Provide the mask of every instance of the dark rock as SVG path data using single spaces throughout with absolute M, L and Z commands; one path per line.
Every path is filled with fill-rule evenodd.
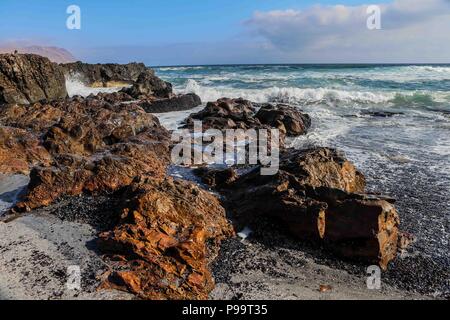
M 256 129 L 264 127 L 259 120 L 254 117 L 255 111 L 256 110 L 252 102 L 242 99 L 233 99 L 223 98 L 213 102 L 209 102 L 204 109 L 197 113 L 190 115 L 185 121 L 185 128 L 193 129 L 195 120 L 202 121 L 204 130 L 213 129 L 225 130 L 228 129 L 244 129 L 244 130 L 253 128 Z
M 0 104 L 25 104 L 34 103 L 43 100 L 50 101 L 67 98 L 67 93 L 64 75 L 61 69 L 57 64 L 53 63 L 47 58 L 31 54 L 0 54 Z
M 151 96 L 163 98 L 169 98 L 172 93 L 172 85 L 169 83 L 162 80 L 156 76 L 152 70 L 147 70 L 141 73 L 136 81 L 132 87 L 122 89 L 122 91 L 137 99 L 145 98 L 146 97 Z
M 235 181 L 238 177 L 236 170 L 234 168 L 216 169 L 209 167 L 204 166 L 198 168 L 194 170 L 194 174 L 201 178 L 202 182 L 210 187 L 219 189 L 224 187 Z
M 193 93 L 189 93 L 189 94 L 174 96 L 170 98 L 153 100 L 147 99 L 138 104 L 147 112 L 152 113 L 159 113 L 188 110 L 194 108 L 202 104 L 200 97 Z
M 365 183 L 364 178 L 353 165 L 332 149 L 320 148 L 304 150 L 286 150 L 280 159 L 280 171 L 272 176 L 264 176 L 256 169 L 244 175 L 235 182 L 228 186 L 228 201 L 242 224 L 257 223 L 259 217 L 270 217 L 281 222 L 290 233 L 298 238 L 318 241 L 322 242 L 339 254 L 350 258 L 379 263 L 381 267 L 386 268 L 388 263 L 396 256 L 397 248 L 399 217 L 393 205 L 372 195 L 364 195 Z
M 137 81 L 139 75 L 145 72 L 154 74 L 152 70 L 147 68 L 143 63 L 115 64 L 89 64 L 77 61 L 79 62 L 63 64 L 60 65 L 66 75 L 79 75 L 86 85 L 94 87 L 109 87 L 130 85 Z
M 297 108 L 285 105 L 277 105 L 265 104 L 260 108 L 255 117 L 260 120 L 262 124 L 266 124 L 271 127 L 276 128 L 283 132 L 288 136 L 297 136 L 305 134 L 311 125 L 311 120 L 309 115 L 303 113 Z

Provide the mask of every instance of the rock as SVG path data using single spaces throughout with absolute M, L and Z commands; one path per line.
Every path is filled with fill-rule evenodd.
M 194 125 L 194 121 L 202 121 L 204 130 L 213 129 L 225 130 L 228 129 L 256 129 L 264 127 L 259 120 L 254 117 L 255 112 L 255 108 L 250 101 L 242 99 L 233 99 L 223 98 L 213 102 L 208 102 L 204 110 L 191 115 L 185 120 L 185 128 L 193 129 Z
M 204 166 L 198 168 L 194 170 L 194 174 L 201 178 L 202 182 L 210 187 L 219 189 L 229 185 L 230 184 L 235 181 L 238 177 L 236 170 L 234 168 L 216 169 L 209 167 Z
M 297 108 L 285 105 L 277 105 L 265 104 L 260 108 L 255 117 L 260 120 L 262 124 L 266 124 L 271 127 L 276 128 L 283 132 L 288 136 L 297 136 L 305 134 L 311 125 L 311 121 L 310 117 L 306 114 L 304 114 Z
M 74 63 L 60 64 L 66 75 L 79 75 L 86 85 L 94 87 L 114 87 L 130 85 L 137 81 L 140 74 L 145 73 L 143 72 L 153 73 L 152 69 L 148 69 L 143 63 L 115 64 L 89 64 L 78 61 Z
M 298 238 L 322 242 L 330 249 L 343 256 L 379 264 L 384 269 L 396 255 L 399 219 L 396 211 L 392 204 L 373 195 L 364 195 L 365 179 L 352 164 L 332 149 L 319 148 L 304 150 L 286 150 L 280 160 L 280 171 L 272 176 L 262 176 L 257 168 L 228 186 L 227 196 L 231 207 L 242 225 L 255 224 L 261 216 L 269 217 L 281 222 L 292 235 Z
M 156 76 L 152 70 L 146 70 L 140 74 L 138 78 L 132 87 L 122 89 L 122 92 L 124 92 L 136 99 L 140 99 L 149 96 L 151 96 L 163 98 L 167 98 L 171 97 L 172 91 L 172 85 L 169 83 L 162 80 Z
M 9 127 L 0 126 L 0 173 L 7 174 L 16 174 L 20 173 L 24 174 L 28 174 L 32 166 L 42 162 L 43 164 L 51 162 L 51 158 L 47 150 L 40 145 L 38 137 L 27 131 L 22 129 Z
M 138 104 L 147 112 L 152 113 L 160 113 L 189 110 L 196 107 L 202 104 L 200 97 L 192 93 L 187 94 L 174 96 L 170 98 L 160 99 L 152 99 L 154 100 L 147 99 Z
M 124 207 L 121 222 L 114 230 L 100 234 L 99 248 L 109 254 L 115 270 L 110 275 L 102 287 L 126 290 L 146 299 L 206 299 L 214 284 L 209 268 L 209 264 L 218 252 L 220 241 L 232 235 L 233 231 L 225 216 L 225 210 L 214 196 L 200 189 L 191 183 L 166 179 L 160 182 L 150 179 L 131 185 L 124 195 Z
M 31 54 L 0 54 L 0 105 L 5 104 L 25 104 L 34 103 L 43 100 L 49 101 L 67 98 L 64 74 L 57 64 L 53 63 L 47 58 Z
M 17 205 L 16 211 L 25 211 L 42 206 L 46 206 L 64 195 L 77 195 L 84 192 L 91 193 L 111 192 L 129 184 L 139 175 L 149 175 L 160 178 L 164 176 L 169 160 L 170 133 L 160 125 L 156 117 L 146 112 L 136 104 L 122 103 L 111 104 L 101 97 L 91 97 L 82 99 L 75 98 L 43 105 L 39 103 L 27 106 L 10 105 L 0 111 L 0 123 L 14 127 L 4 145 L 13 147 L 22 153 L 16 158 L 21 160 L 20 166 L 23 170 L 37 164 L 38 160 L 43 162 L 31 171 L 31 179 L 28 192 L 23 201 Z M 2 170 L 6 172 L 17 171 L 18 162 L 5 163 Z M 24 142 L 20 139 L 27 133 L 30 137 Z M 8 155 L 8 148 L 4 154 Z

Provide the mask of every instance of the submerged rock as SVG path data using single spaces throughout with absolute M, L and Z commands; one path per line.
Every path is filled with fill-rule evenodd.
M 216 197 L 200 189 L 191 183 L 166 179 L 160 182 L 151 179 L 130 186 L 124 196 L 124 208 L 122 212 L 122 220 L 114 230 L 100 234 L 100 248 L 105 252 L 110 252 L 112 263 L 117 271 L 111 272 L 103 287 L 127 290 L 145 299 L 207 299 L 209 292 L 215 287 L 209 268 L 209 264 L 218 252 L 220 241 L 233 234 L 233 229 L 226 219 L 225 212 Z
M 253 170 L 228 186 L 228 198 L 233 210 L 243 225 L 256 223 L 261 216 L 270 217 L 280 221 L 292 235 L 300 239 L 320 241 L 339 254 L 352 258 L 377 263 L 384 268 L 396 255 L 397 249 L 399 218 L 394 206 L 383 199 L 364 194 L 365 184 L 364 178 L 352 164 L 332 149 L 318 148 L 306 150 L 286 150 L 281 159 L 279 172 L 273 176 L 261 176 L 258 170 Z
M 25 104 L 34 103 L 43 100 L 50 101 L 67 98 L 67 93 L 64 75 L 61 69 L 57 64 L 53 63 L 47 58 L 31 54 L 0 54 L 0 105 L 5 104 Z

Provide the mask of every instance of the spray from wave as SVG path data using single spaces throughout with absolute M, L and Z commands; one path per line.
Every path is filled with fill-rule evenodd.
M 66 87 L 69 97 L 78 96 L 86 97 L 92 94 L 97 95 L 95 94 L 102 93 L 111 93 L 120 91 L 124 87 L 114 87 L 102 88 L 104 87 L 97 88 L 89 87 L 81 80 L 81 76 L 77 74 L 74 74 L 66 77 Z

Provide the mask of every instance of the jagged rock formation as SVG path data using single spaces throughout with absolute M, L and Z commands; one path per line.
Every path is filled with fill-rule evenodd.
M 172 86 L 170 83 L 166 82 L 155 76 L 154 71 L 149 69 L 148 69 L 139 75 L 132 87 L 121 90 L 136 99 L 141 99 L 150 96 L 161 98 L 169 98 L 172 93 Z
M 280 159 L 280 170 L 275 176 L 261 176 L 258 170 L 254 170 L 227 186 L 228 199 L 237 217 L 245 224 L 256 223 L 261 216 L 273 218 L 282 223 L 291 234 L 298 238 L 324 242 L 330 248 L 340 254 L 350 258 L 379 263 L 381 267 L 386 268 L 389 262 L 395 258 L 397 250 L 399 217 L 390 199 L 364 193 L 365 189 L 365 181 L 363 176 L 353 165 L 334 150 L 323 148 L 305 150 L 286 150 Z
M 225 216 L 225 211 L 216 197 L 200 189 L 191 183 L 169 179 L 158 182 L 151 178 L 130 186 L 124 197 L 125 207 L 122 212 L 122 221 L 114 230 L 100 234 L 100 246 L 106 252 L 112 253 L 111 259 L 119 270 L 111 273 L 103 286 L 128 290 L 145 299 L 207 299 L 209 292 L 215 287 L 208 265 L 217 254 L 221 240 L 232 235 L 233 231 Z
M 93 87 L 117 87 L 134 84 L 142 73 L 146 72 L 153 73 L 152 69 L 148 69 L 143 63 L 131 63 L 122 65 L 120 64 L 89 64 L 78 61 L 74 63 L 69 63 L 60 65 L 66 75 L 75 75 L 80 76 L 82 81 L 84 81 L 86 85 Z
M 12 103 L 25 104 L 34 103 L 43 100 L 49 101 L 67 98 L 67 93 L 64 76 L 57 64 L 53 63 L 47 58 L 31 54 L 0 54 L 0 105 L 5 104 L 14 104 Z

